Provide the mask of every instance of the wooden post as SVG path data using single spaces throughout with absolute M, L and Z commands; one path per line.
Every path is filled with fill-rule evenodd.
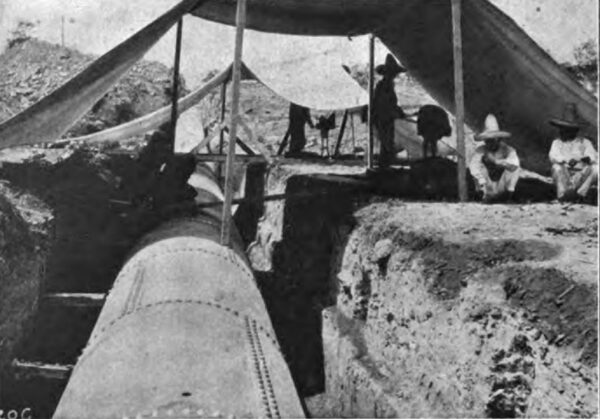
M 462 14 L 461 5 L 461 0 L 452 0 L 453 43 L 454 71 L 455 112 L 457 132 L 457 143 L 458 197 L 461 202 L 465 202 L 467 198 L 466 166 L 466 162 L 464 122 L 465 118 L 464 99 L 462 41 L 461 14 Z
M 231 75 L 224 81 L 221 87 L 221 104 L 220 121 L 220 125 L 222 126 L 225 120 L 226 108 L 226 102 L 227 84 Z M 220 126 L 219 131 L 219 141 L 218 154 L 223 154 L 224 144 L 224 130 Z M 222 181 L 223 177 L 223 165 L 220 163 L 218 163 L 217 168 L 217 177 L 220 185 L 223 187 Z
M 337 140 L 334 152 L 334 157 L 338 157 L 339 153 L 342 139 L 344 134 L 349 112 L 348 110 L 345 110 L 343 117 L 342 123 L 340 129 Z
M 231 118 L 229 138 L 229 144 L 226 163 L 225 190 L 225 197 L 223 206 L 220 243 L 225 246 L 229 246 L 231 242 L 231 228 L 232 216 L 231 211 L 233 196 L 233 178 L 235 149 L 237 134 L 237 120 L 239 112 L 240 85 L 241 77 L 242 53 L 244 31 L 246 20 L 246 0 L 237 0 L 236 23 L 236 31 L 234 59 L 232 71 L 232 85 Z
M 221 89 L 221 105 L 220 122 L 222 125 L 225 119 L 226 109 L 226 100 L 227 84 L 228 80 L 227 80 L 222 84 Z M 224 139 L 224 134 L 223 129 L 220 129 L 219 155 L 223 153 Z
M 372 33 L 369 37 L 369 70 L 368 89 L 369 95 L 368 118 L 368 135 L 367 158 L 367 168 L 372 169 L 374 165 L 373 146 L 374 145 L 373 134 L 373 128 L 372 113 L 373 103 L 374 81 L 374 42 L 375 38 Z
M 179 19 L 177 26 L 176 38 L 173 79 L 172 86 L 172 95 L 171 118 L 171 130 L 172 148 L 175 149 L 176 128 L 178 115 L 178 98 L 179 84 L 180 62 L 182 31 L 182 27 L 183 23 L 182 19 Z

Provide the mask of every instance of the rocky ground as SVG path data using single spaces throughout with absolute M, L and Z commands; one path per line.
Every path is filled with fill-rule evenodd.
M 13 45 L 0 56 L 0 122 L 27 108 L 59 87 L 90 64 L 96 57 L 83 54 L 77 51 L 34 39 L 27 39 Z M 94 105 L 93 109 L 69 130 L 65 137 L 73 137 L 99 131 L 125 122 L 158 109 L 170 103 L 172 72 L 164 65 L 154 62 L 141 61 L 135 65 L 107 94 Z M 183 95 L 187 92 L 183 81 Z

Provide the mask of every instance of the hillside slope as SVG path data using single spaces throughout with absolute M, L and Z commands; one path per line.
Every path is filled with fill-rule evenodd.
M 96 57 L 36 39 L 28 39 L 15 44 L 0 56 L 0 122 L 5 120 L 27 108 L 49 94 L 89 65 Z M 170 103 L 172 71 L 164 65 L 156 62 L 140 61 L 99 101 L 95 104 L 91 111 L 68 131 L 66 137 L 82 135 L 102 130 L 125 122 L 155 110 Z M 183 95 L 188 92 L 182 79 Z

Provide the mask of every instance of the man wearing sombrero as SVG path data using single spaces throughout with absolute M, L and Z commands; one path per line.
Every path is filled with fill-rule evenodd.
M 549 158 L 552 165 L 552 175 L 556 188 L 557 197 L 559 201 L 568 200 L 584 201 L 592 185 L 597 184 L 598 178 L 598 154 L 590 140 L 577 135 L 583 124 L 578 114 L 576 105 L 572 103 L 565 107 L 562 118 L 552 118 L 549 123 L 559 129 L 559 138 L 553 141 L 549 154 Z
M 507 144 L 503 140 L 512 137 L 509 132 L 500 130 L 497 120 L 493 114 L 486 117 L 484 130 L 474 137 L 476 141 L 485 143 L 476 149 L 469 166 L 469 170 L 475 181 L 476 190 L 480 193 L 484 202 L 498 201 L 502 199 L 512 200 L 519 177 L 520 162 L 515 149 Z
M 372 112 L 373 124 L 376 129 L 381 146 L 380 151 L 380 159 L 379 163 L 380 167 L 385 167 L 389 166 L 395 154 L 394 145 L 394 119 L 406 117 L 403 111 L 397 104 L 397 97 L 394 88 L 394 80 L 397 75 L 406 71 L 403 67 L 399 65 L 392 55 L 388 54 L 384 64 L 376 67 L 376 72 L 384 77 L 377 84 L 374 91 L 373 100 L 373 108 Z

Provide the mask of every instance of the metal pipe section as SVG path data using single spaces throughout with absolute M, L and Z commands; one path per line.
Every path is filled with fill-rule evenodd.
M 221 226 L 219 209 L 209 209 L 194 217 L 171 220 L 143 238 L 123 267 L 110 291 L 88 344 L 77 363 L 53 417 L 60 418 L 215 417 L 305 417 L 287 365 L 278 345 L 268 313 L 248 263 L 238 234 L 232 235 L 232 248 L 219 245 Z M 223 200 L 214 175 L 205 165 L 203 170 L 195 173 L 190 183 L 201 189 L 200 201 Z

